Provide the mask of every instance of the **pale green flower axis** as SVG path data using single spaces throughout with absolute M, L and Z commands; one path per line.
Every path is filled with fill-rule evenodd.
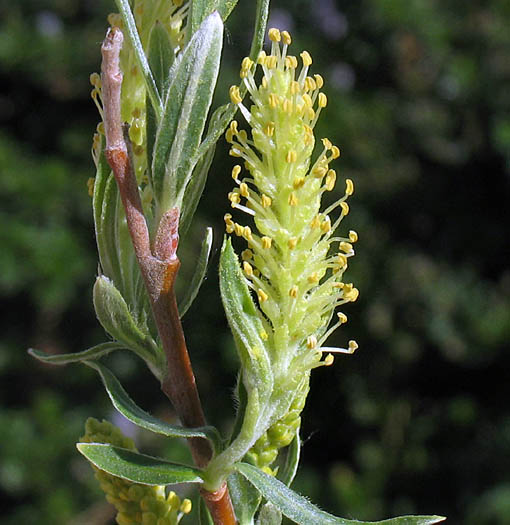
M 173 492 L 166 494 L 164 486 L 151 486 L 135 483 L 109 474 L 93 466 L 95 476 L 106 495 L 107 501 L 116 507 L 118 512 L 116 518 L 118 525 L 177 525 L 183 516 L 191 511 L 191 501 L 187 499 L 182 500 Z M 100 422 L 93 418 L 89 418 L 86 423 L 86 429 L 85 434 L 80 440 L 87 443 L 105 443 L 135 451 L 136 447 L 131 439 L 124 436 L 118 428 L 106 421 Z
M 326 340 L 334 330 L 347 321 L 345 314 L 337 312 L 337 320 L 330 326 L 336 307 L 357 299 L 359 291 L 351 283 L 343 283 L 343 275 L 354 252 L 353 245 L 359 236 L 352 230 L 344 238 L 335 233 L 344 217 L 350 212 L 346 200 L 354 191 L 353 182 L 346 178 L 344 195 L 326 209 L 320 210 L 323 193 L 334 190 L 337 174 L 328 165 L 339 156 L 339 149 L 327 139 L 322 139 L 322 150 L 313 162 L 312 157 L 315 144 L 314 128 L 320 113 L 327 104 L 327 97 L 320 91 L 324 83 L 320 75 L 308 76 L 312 60 L 307 51 L 300 53 L 302 65 L 298 72 L 298 58 L 287 54 L 292 37 L 287 33 L 272 28 L 268 33 L 272 44 L 271 55 L 261 52 L 255 65 L 248 57 L 243 60 L 240 75 L 251 97 L 252 104 L 249 110 L 243 103 L 237 85 L 230 89 L 231 99 L 239 108 L 251 128 L 251 134 L 239 129 L 238 123 L 233 120 L 226 134 L 227 141 L 232 144 L 230 155 L 243 159 L 247 174 L 243 178 L 241 165 L 234 166 L 232 173 L 236 186 L 228 196 L 232 207 L 244 211 L 253 218 L 255 228 L 235 223 L 231 214 L 225 214 L 227 232 L 245 238 L 249 247 L 242 252 L 242 266 L 248 285 L 256 294 L 265 330 L 261 335 L 270 350 L 273 371 L 277 374 L 301 373 L 304 379 L 312 368 L 333 363 L 333 353 L 353 353 L 358 345 L 350 340 L 346 348 L 324 347 Z M 300 418 L 295 416 L 284 425 L 285 417 L 273 426 L 284 424 L 278 433 L 270 428 L 251 451 L 253 463 L 266 468 L 276 456 L 273 452 L 263 459 L 262 454 L 291 442 Z M 308 389 L 307 379 L 293 403 L 289 412 L 302 410 Z M 257 66 L 262 70 L 262 80 L 258 86 L 255 77 Z
M 135 170 L 138 180 L 142 178 L 147 167 L 146 146 L 146 91 L 145 84 L 135 58 L 135 53 L 129 39 L 125 39 L 120 57 L 121 70 L 124 72 L 121 95 L 121 114 L 123 122 L 129 123 L 129 136 L 133 147 Z M 163 25 L 167 32 L 175 54 L 181 50 L 185 36 L 185 26 L 190 3 L 183 0 L 169 0 L 163 2 L 159 0 L 134 0 L 133 13 L 143 48 L 147 53 L 151 31 L 157 21 Z M 100 74 L 94 73 L 89 77 L 93 88 L 91 95 L 102 117 L 101 86 Z M 100 138 L 99 134 L 105 134 L 101 122 L 93 139 L 92 154 L 96 164 L 99 157 Z M 121 16 L 117 13 L 111 13 L 108 17 L 108 23 L 113 27 L 123 28 L 123 22 Z

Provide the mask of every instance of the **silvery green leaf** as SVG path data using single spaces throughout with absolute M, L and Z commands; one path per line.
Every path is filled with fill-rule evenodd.
M 183 298 L 179 302 L 178 307 L 181 319 L 183 317 L 193 302 L 197 295 L 201 285 L 206 275 L 209 258 L 212 246 L 213 236 L 212 228 L 208 227 L 206 230 L 206 234 L 202 243 L 201 250 L 195 265 L 195 270 L 191 281 L 186 289 L 186 293 Z
M 258 491 L 240 474 L 234 471 L 228 478 L 227 481 L 230 495 L 235 511 L 236 517 L 240 525 L 253 525 L 255 514 L 261 502 L 261 497 Z
M 113 283 L 108 277 L 101 275 L 96 280 L 93 291 L 93 299 L 95 311 L 98 319 L 105 330 L 116 340 L 123 343 L 128 348 L 138 354 L 141 358 L 154 365 L 159 365 L 161 358 L 161 352 L 152 338 L 138 327 L 134 320 L 124 299 Z
M 160 120 L 162 112 L 162 104 L 161 97 L 159 93 L 139 36 L 137 29 L 135 20 L 129 4 L 129 0 L 115 0 L 118 10 L 122 17 L 126 30 L 125 38 L 129 38 L 135 53 L 135 56 L 145 82 L 148 95 L 150 98 L 158 121 Z
M 108 354 L 113 351 L 117 350 L 126 349 L 124 344 L 116 342 L 109 342 L 105 343 L 102 343 L 83 351 L 74 353 L 64 354 L 57 354 L 51 355 L 36 349 L 29 349 L 28 353 L 32 356 L 45 363 L 57 365 L 64 365 L 69 363 L 80 362 L 88 360 L 96 360 Z
M 430 525 L 444 521 L 446 518 L 438 516 L 404 516 L 376 522 L 368 522 L 339 518 L 321 510 L 302 496 L 293 491 L 280 481 L 251 465 L 244 463 L 237 463 L 235 467 L 262 495 L 266 500 L 270 502 L 276 507 L 287 517 L 299 525 L 374 525 Z
M 256 383 L 260 386 L 265 385 L 272 385 L 272 377 L 271 364 L 263 336 L 265 332 L 262 315 L 256 307 L 247 285 L 246 280 L 240 268 L 238 259 L 232 247 L 231 240 L 227 239 L 223 244 L 220 257 L 220 291 L 225 312 L 235 340 L 242 364 L 243 378 Z
M 170 69 L 174 61 L 175 57 L 172 45 L 167 31 L 160 21 L 157 20 L 151 30 L 148 48 L 148 61 L 159 93 L 164 98 L 170 81 L 169 74 Z
M 286 457 L 284 467 L 278 472 L 278 477 L 285 485 L 290 486 L 297 472 L 300 457 L 301 443 L 299 436 L 299 427 L 293 440 L 286 450 Z
M 186 46 L 171 70 L 171 80 L 165 102 L 163 116 L 157 132 L 152 161 L 151 177 L 159 216 L 175 206 L 180 208 L 185 190 L 197 161 L 196 152 L 200 143 L 218 74 L 223 38 L 223 26 L 220 16 L 214 12 L 205 20 Z
M 129 396 L 113 373 L 105 366 L 98 362 L 87 362 L 86 364 L 96 370 L 100 376 L 107 392 L 114 406 L 123 416 L 136 425 L 149 431 L 171 437 L 185 438 L 200 437 L 210 440 L 216 450 L 219 450 L 221 439 L 218 432 L 214 427 L 186 428 L 176 425 L 169 424 L 149 414 L 137 405 Z
M 281 525 L 282 521 L 282 514 L 272 503 L 267 503 L 262 506 L 257 519 L 256 525 Z
M 238 0 L 192 0 L 189 27 L 190 35 L 193 35 L 205 18 L 215 11 L 218 11 L 223 21 L 226 20 L 236 5 Z
M 203 482 L 198 469 L 192 467 L 169 462 L 163 459 L 142 454 L 108 444 L 88 443 L 77 443 L 77 450 L 98 468 L 112 475 L 137 483 L 149 485 L 163 485 L 181 483 L 199 483 Z

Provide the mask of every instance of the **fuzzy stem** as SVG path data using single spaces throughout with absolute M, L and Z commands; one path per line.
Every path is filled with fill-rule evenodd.
M 122 75 L 119 65 L 119 56 L 123 40 L 122 32 L 117 28 L 110 28 L 102 45 L 102 86 L 106 142 L 105 155 L 114 174 L 125 211 L 128 226 L 134 249 L 149 296 L 154 317 L 168 364 L 161 383 L 162 390 L 171 401 L 183 425 L 187 427 L 198 427 L 206 424 L 181 324 L 174 292 L 174 284 L 180 264 L 176 254 L 178 242 L 178 226 L 179 210 L 175 208 L 167 212 L 161 219 L 152 250 L 148 230 L 138 188 L 122 126 L 120 107 Z M 201 490 L 202 495 L 213 517 L 215 525 L 235 525 L 236 521 L 226 484 L 216 491 Z M 188 442 L 195 464 L 201 468 L 206 467 L 211 458 L 212 452 L 209 442 L 202 438 L 189 438 Z

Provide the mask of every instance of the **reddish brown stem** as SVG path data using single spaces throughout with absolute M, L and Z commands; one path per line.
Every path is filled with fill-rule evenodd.
M 187 427 L 200 427 L 206 424 L 181 324 L 174 292 L 174 284 L 180 264 L 177 255 L 179 210 L 175 208 L 164 214 L 159 224 L 153 249 L 151 249 L 150 238 L 137 184 L 122 127 L 120 104 L 122 73 L 119 66 L 119 55 L 123 39 L 122 32 L 116 27 L 108 31 L 102 47 L 102 92 L 106 140 L 105 155 L 116 179 L 134 249 L 149 296 L 155 320 L 167 361 L 167 368 L 161 383 L 162 390 L 171 401 L 183 425 Z M 202 489 L 201 493 L 216 525 L 235 525 L 236 520 L 226 484 L 217 491 L 211 492 Z M 207 466 L 212 454 L 209 442 L 202 438 L 192 438 L 188 441 L 195 464 L 202 469 Z

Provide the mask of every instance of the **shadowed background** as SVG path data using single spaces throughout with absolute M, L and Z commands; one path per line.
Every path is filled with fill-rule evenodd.
M 374 520 L 405 513 L 449 515 L 451 524 L 493 525 L 510 523 L 510 387 L 508 382 L 510 325 L 509 223 L 503 212 L 510 198 L 510 4 L 503 0 L 363 0 L 273 0 L 270 24 L 292 32 L 294 55 L 305 47 L 314 59 L 313 72 L 323 74 L 329 103 L 316 128 L 318 137 L 327 136 L 343 150 L 335 166 L 340 178 L 353 178 L 356 187 L 349 216 L 341 225 L 359 232 L 357 252 L 346 275 L 361 291 L 360 299 L 344 309 L 350 320 L 331 340 L 332 345 L 356 339 L 361 347 L 354 356 L 340 356 L 332 367 L 316 370 L 303 420 L 303 460 L 294 488 L 337 515 Z M 111 419 L 134 436 L 141 450 L 188 460 L 184 444 L 157 438 L 126 425 L 114 413 L 95 373 L 84 366 L 48 367 L 26 356 L 29 345 L 55 353 L 77 352 L 106 339 L 93 313 L 91 291 L 98 266 L 86 180 L 94 174 L 89 144 L 99 118 L 90 96 L 89 73 L 99 70 L 99 47 L 113 3 L 105 0 L 20 0 L 0 3 L 0 282 L 2 330 L 0 340 L 0 516 L 2 524 L 112 524 L 112 513 L 95 484 L 90 467 L 74 448 L 88 416 Z M 183 321 L 208 421 L 227 431 L 233 421 L 232 394 L 238 363 L 218 296 L 217 267 L 233 161 L 222 138 L 189 242 L 182 246 L 182 284 L 187 282 L 205 225 L 212 225 L 217 239 L 206 285 Z M 239 63 L 250 47 L 253 2 L 243 0 L 228 21 L 223 64 L 215 104 L 226 102 L 228 86 L 238 82 Z M 134 399 L 146 409 L 171 421 L 174 413 L 151 375 L 132 357 L 119 352 L 108 360 Z

